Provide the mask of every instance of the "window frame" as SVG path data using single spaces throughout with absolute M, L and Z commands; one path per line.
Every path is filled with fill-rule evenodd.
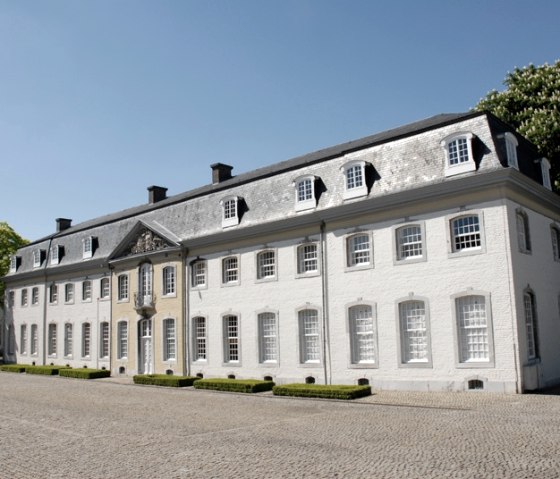
M 108 360 L 110 357 L 110 323 L 107 321 L 102 321 L 100 324 L 100 330 L 99 353 L 99 357 L 102 361 L 103 359 Z
M 551 165 L 547 158 L 544 157 L 540 159 L 540 163 L 543 185 L 543 186 L 549 190 L 552 190 L 552 185 L 551 181 L 550 174 Z
M 222 333 L 223 355 L 223 366 L 241 366 L 241 332 L 240 317 L 239 313 L 229 312 L 221 316 L 222 322 Z M 235 323 L 236 335 L 230 335 L 230 324 L 229 322 L 230 318 L 235 318 L 236 324 Z M 235 345 L 237 351 L 236 355 L 238 359 L 232 359 L 233 354 L 232 351 L 232 345 Z
M 515 212 L 516 228 L 518 247 L 519 251 L 524 254 L 531 254 L 532 250 L 531 245 L 531 239 L 528 214 L 521 208 L 517 208 Z
M 60 262 L 60 255 L 61 249 L 60 245 L 55 245 L 51 247 L 50 265 L 58 265 Z
M 553 259 L 556 262 L 560 262 L 560 228 L 555 224 L 550 225 L 551 233 L 551 243 L 552 247 Z
M 13 273 L 17 272 L 18 262 L 18 257 L 15 255 L 10 255 L 9 273 Z
M 129 344 L 128 337 L 128 322 L 125 320 L 119 320 L 117 323 L 117 360 L 124 360 L 128 359 L 128 349 Z
M 448 254 L 449 258 L 482 254 L 486 252 L 484 220 L 483 212 L 479 210 L 465 210 L 446 217 L 447 231 L 447 235 L 449 247 Z M 467 218 L 470 217 L 477 217 L 478 225 L 478 238 L 480 245 L 476 247 L 456 249 L 456 243 L 455 228 L 454 226 L 455 222 L 463 218 Z M 467 236 L 465 233 L 463 236 Z
M 90 322 L 83 322 L 81 329 L 81 357 L 84 359 L 91 359 L 92 332 L 92 326 Z
M 117 302 L 129 302 L 130 294 L 130 279 L 128 273 L 120 273 L 117 277 Z
M 34 249 L 32 255 L 33 253 L 33 269 L 41 267 L 42 261 L 42 251 L 39 249 Z
M 523 293 L 523 322 L 525 334 L 525 348 L 527 364 L 532 364 L 540 362 L 540 353 L 538 327 L 537 306 L 536 297 L 533 290 L 526 288 Z
M 27 332 L 27 325 L 28 324 L 24 323 L 20 325 L 20 342 L 19 346 L 20 354 L 25 355 L 28 353 L 27 348 L 28 337 Z
M 64 291 L 65 297 L 65 304 L 73 304 L 74 302 L 74 294 L 75 292 L 74 283 L 66 283 L 65 286 L 65 293 Z
M 298 278 L 319 276 L 321 272 L 321 259 L 319 242 L 315 241 L 307 241 L 296 246 L 296 277 Z M 312 246 L 315 250 L 315 257 L 306 257 L 306 248 L 308 248 Z M 315 262 L 315 269 L 306 269 L 306 264 Z
M 397 325 L 397 333 L 399 357 L 399 367 L 404 368 L 433 368 L 432 355 L 431 332 L 430 312 L 429 301 L 426 297 L 411 294 L 407 296 L 397 299 L 395 303 L 395 314 Z M 406 354 L 409 344 L 406 338 L 406 332 L 403 326 L 403 310 L 402 306 L 411 303 L 422 303 L 424 310 L 425 338 L 426 357 L 425 360 L 406 360 Z
M 208 278 L 208 267 L 207 260 L 203 259 L 197 259 L 191 263 L 191 289 L 203 289 L 207 288 Z M 203 282 L 199 283 L 198 280 L 203 277 Z M 203 271 L 199 271 L 201 268 Z
M 321 318 L 321 308 L 310 304 L 296 310 L 298 330 L 299 367 L 321 367 L 323 360 L 322 341 Z M 305 326 L 305 320 L 310 318 L 304 317 L 306 311 L 314 311 L 317 325 L 317 332 L 306 333 Z M 307 339 L 309 337 L 315 337 L 314 341 L 318 352 L 316 360 L 315 358 L 308 359 L 312 356 Z
M 379 366 L 379 356 L 378 333 L 376 303 L 368 301 L 360 301 L 345 304 L 346 326 L 346 330 L 348 335 L 349 359 L 349 367 L 353 369 L 377 369 Z M 353 317 L 353 311 L 367 307 L 371 312 L 371 322 L 372 330 L 370 334 L 372 335 L 373 354 L 374 358 L 369 360 L 364 360 L 359 358 L 359 347 L 360 333 L 357 329 L 356 320 L 365 318 Z
M 444 138 L 440 143 L 444 150 L 445 154 L 445 160 L 444 173 L 446 177 L 462 174 L 467 172 L 476 171 L 476 164 L 474 160 L 472 143 L 475 135 L 471 132 L 456 132 Z M 451 152 L 451 146 L 455 144 L 455 149 L 458 161 L 462 157 L 461 152 L 465 151 L 459 144 L 460 141 L 464 141 L 466 147 L 466 160 L 454 162 L 454 152 Z
M 175 265 L 167 265 L 162 268 L 162 297 L 177 297 L 177 269 Z
M 256 311 L 258 346 L 258 361 L 260 366 L 271 367 L 276 367 L 279 363 L 279 356 L 278 311 L 267 310 Z M 267 354 L 268 338 L 273 338 L 273 348 L 275 351 L 275 355 L 274 359 L 265 359 L 265 356 L 270 355 L 270 353 Z M 263 322 L 272 319 L 274 323 L 272 327 L 265 330 Z M 264 335 L 266 331 L 268 334 Z
M 163 319 L 162 324 L 162 342 L 163 340 L 162 349 L 163 361 L 168 362 L 177 362 L 177 321 L 173 317 L 168 317 Z M 169 326 L 172 325 L 172 328 Z
M 365 196 L 368 194 L 368 190 L 366 174 L 366 160 L 354 159 L 343 163 L 345 164 L 340 167 L 343 174 L 344 182 L 343 199 L 346 200 Z M 352 177 L 348 176 L 350 172 L 355 172 L 359 170 L 359 173 L 361 184 L 354 186 L 350 186 L 350 182 L 354 182 L 356 181 L 354 173 L 352 173 Z
M 240 259 L 239 255 L 229 255 L 221 259 L 221 286 L 234 286 L 240 284 Z M 235 274 L 235 279 L 227 279 L 229 274 L 233 274 L 233 271 Z M 228 267 L 228 264 L 233 261 L 235 261 L 235 267 Z
M 34 306 L 38 306 L 40 302 L 40 300 L 39 287 L 33 287 L 31 293 L 31 305 Z
M 99 283 L 100 287 L 100 299 L 103 300 L 109 300 L 110 298 L 111 287 L 110 282 L 110 278 L 108 277 L 105 277 L 101 278 Z
M 58 302 L 58 285 L 55 283 L 51 283 L 49 287 L 49 304 L 52 305 L 56 305 Z
M 416 222 L 412 221 L 398 225 L 392 227 L 393 231 L 393 239 L 394 243 L 393 252 L 393 259 L 395 265 L 409 264 L 413 263 L 422 262 L 427 260 L 425 225 L 425 221 L 418 221 Z M 413 256 L 404 256 L 401 246 L 405 244 L 410 245 L 419 243 L 417 242 L 402 243 L 401 240 L 403 231 L 412 228 L 418 228 L 420 236 L 420 244 L 421 254 Z
M 21 291 L 20 302 L 21 307 L 27 307 L 29 304 L 29 293 L 27 288 L 23 288 Z
M 495 367 L 495 358 L 493 332 L 493 319 L 491 299 L 490 293 L 479 290 L 469 290 L 458 293 L 451 296 L 451 305 L 453 321 L 456 369 L 486 369 Z M 462 342 L 461 329 L 459 325 L 458 304 L 458 300 L 470 297 L 480 297 L 484 298 L 486 327 L 486 332 L 488 351 L 488 361 L 482 361 L 463 359 L 462 354 Z
M 91 302 L 93 294 L 92 281 L 88 279 L 82 281 L 82 302 Z
M 198 315 L 192 317 L 191 321 L 192 323 L 192 331 L 193 357 L 192 362 L 198 364 L 203 363 L 207 363 L 208 359 L 208 322 L 206 316 Z M 203 322 L 203 330 L 204 334 L 200 336 L 200 329 L 198 323 Z M 201 354 L 202 349 L 205 351 Z
M 239 215 L 240 197 L 233 195 L 224 198 L 220 200 L 222 224 L 222 227 L 225 228 L 238 225 L 240 219 Z
M 93 257 L 94 243 L 94 237 L 92 236 L 88 236 L 82 239 L 82 259 L 89 259 Z
M 259 282 L 276 281 L 278 276 L 278 263 L 277 250 L 274 248 L 267 248 L 259 251 L 255 253 L 256 273 L 256 281 Z M 269 264 L 265 264 L 264 261 L 265 255 L 270 255 L 271 254 L 273 259 L 273 263 Z M 274 271 L 272 275 L 264 275 L 264 269 L 272 267 Z
M 308 210 L 316 208 L 317 204 L 316 191 L 316 175 L 303 175 L 297 177 L 293 182 L 294 189 L 295 207 L 296 212 Z M 302 190 L 304 194 L 303 199 L 301 196 Z
M 371 232 L 367 231 L 357 231 L 344 236 L 344 244 L 345 252 L 344 250 L 345 271 L 353 271 L 357 270 L 370 269 L 374 267 L 374 263 L 373 236 Z M 357 262 L 357 255 L 366 250 L 356 249 L 356 244 L 351 248 L 351 244 L 357 237 L 367 237 L 368 242 L 368 246 L 367 250 L 368 254 L 368 262 Z
M 49 323 L 47 330 L 47 357 L 53 358 L 57 357 L 57 349 L 58 345 L 57 336 L 58 332 L 57 331 L 57 323 Z
M 73 358 L 73 324 L 69 322 L 65 322 L 64 325 L 63 351 L 63 357 L 68 358 Z
M 30 355 L 33 356 L 37 356 L 38 354 L 38 349 L 39 345 L 38 340 L 38 325 L 36 324 L 31 324 L 30 331 Z
M 513 168 L 519 171 L 518 154 L 517 156 L 518 141 L 516 137 L 513 133 L 509 132 L 505 132 L 504 134 L 497 136 L 502 139 L 503 137 L 506 154 L 506 158 L 508 166 Z

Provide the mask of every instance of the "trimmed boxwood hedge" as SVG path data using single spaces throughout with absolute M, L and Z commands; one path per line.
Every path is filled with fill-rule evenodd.
M 66 377 L 84 379 L 94 379 L 101 378 L 110 377 L 110 371 L 108 370 L 97 369 L 81 368 L 72 369 L 68 368 L 64 368 L 59 370 L 59 376 Z
M 253 380 L 251 379 L 245 380 L 213 378 L 201 379 L 194 384 L 194 387 L 198 389 L 206 389 L 224 391 L 248 393 L 254 393 L 271 390 L 274 385 L 274 381 Z
M 284 396 L 309 397 L 319 398 L 338 399 L 350 400 L 371 395 L 371 386 L 349 385 L 328 385 L 306 384 L 286 384 L 273 387 L 273 395 Z
M 58 375 L 60 370 L 70 368 L 67 366 L 56 366 L 47 365 L 43 366 L 26 366 L 25 370 L 27 374 L 50 375 Z
M 0 371 L 19 373 L 24 373 L 26 369 L 27 365 L 11 364 L 8 364 L 4 365 L 0 365 Z
M 148 375 L 137 375 L 133 376 L 133 382 L 136 384 L 163 386 L 170 387 L 185 387 L 192 386 L 194 382 L 199 380 L 199 377 L 187 376 L 180 376 L 160 374 L 150 374 Z

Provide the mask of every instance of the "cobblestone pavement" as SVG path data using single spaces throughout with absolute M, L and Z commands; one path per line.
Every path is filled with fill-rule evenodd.
M 189 388 L 179 390 L 132 385 L 129 381 L 109 379 L 91 381 L 0 372 L 0 479 L 53 478 L 345 478 L 538 478 L 560 478 L 560 397 L 544 395 L 501 395 L 485 393 L 423 393 L 381 392 L 369 398 L 348 402 L 279 398 L 267 394 L 245 395 L 200 391 Z

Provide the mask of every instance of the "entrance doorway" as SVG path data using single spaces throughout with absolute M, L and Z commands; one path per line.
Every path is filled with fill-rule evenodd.
M 152 319 L 144 319 L 139 322 L 139 374 L 153 374 L 152 335 Z

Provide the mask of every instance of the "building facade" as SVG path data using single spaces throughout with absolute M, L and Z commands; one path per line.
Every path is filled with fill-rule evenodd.
M 113 374 L 159 373 L 200 375 L 206 377 L 271 378 L 277 382 L 364 383 L 383 389 L 459 390 L 478 389 L 507 392 L 519 392 L 560 384 L 560 198 L 550 190 L 549 164 L 525 138 L 488 113 L 445 114 L 237 176 L 231 176 L 232 167 L 219 163 L 212 165 L 212 184 L 168 198 L 164 187 L 149 187 L 148 204 L 72 226 L 70 220 L 58 219 L 56 233 L 24 247 L 14 256 L 7 282 L 6 326 L 9 359 L 22 363 L 83 365 L 110 368 Z

